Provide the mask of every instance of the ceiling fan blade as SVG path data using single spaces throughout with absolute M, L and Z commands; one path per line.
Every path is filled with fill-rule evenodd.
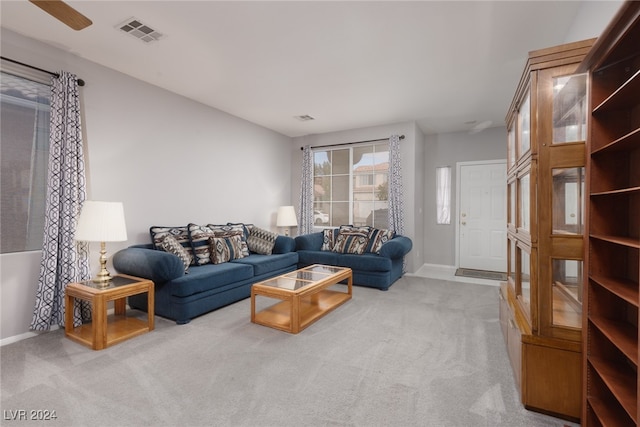
M 91 20 L 83 15 L 73 8 L 65 3 L 61 0 L 28 0 L 49 14 L 75 30 L 81 30 L 92 24 Z

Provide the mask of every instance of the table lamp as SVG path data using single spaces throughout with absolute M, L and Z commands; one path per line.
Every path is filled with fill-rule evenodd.
M 297 226 L 297 221 L 295 211 L 293 206 L 282 206 L 278 208 L 277 217 L 277 227 L 284 227 L 285 236 L 289 236 L 289 227 Z
M 100 242 L 101 246 L 100 255 L 100 270 L 96 277 L 93 281 L 107 287 L 112 278 L 106 267 L 107 260 L 106 251 L 106 242 L 115 242 L 126 241 L 127 237 L 123 206 L 122 202 L 85 201 L 82 207 L 75 234 L 75 240 L 79 241 L 96 242 Z

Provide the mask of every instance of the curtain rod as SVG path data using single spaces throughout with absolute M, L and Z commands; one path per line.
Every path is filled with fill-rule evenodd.
M 0 58 L 3 60 L 5 60 L 18 65 L 24 66 L 31 69 L 46 73 L 52 76 L 59 78 L 59 74 L 54 72 L 53 72 L 40 68 L 24 63 L 2 56 Z M 83 80 L 79 78 L 77 80 L 79 86 L 84 86 L 85 84 L 84 80 Z
M 352 142 L 337 144 L 322 145 L 310 147 L 313 149 L 317 148 L 321 148 L 337 146 L 341 146 L 358 144 L 383 141 L 387 141 L 390 139 L 388 138 L 380 138 L 382 139 L 377 139 L 361 141 Z M 405 138 L 405 135 L 400 135 L 399 138 L 401 140 Z M 305 147 L 299 147 L 302 151 Z

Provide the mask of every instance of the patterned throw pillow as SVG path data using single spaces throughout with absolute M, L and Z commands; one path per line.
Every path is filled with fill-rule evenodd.
M 164 237 L 164 238 L 160 244 L 163 251 L 174 254 L 174 255 L 178 256 L 183 263 L 185 272 L 186 273 L 191 263 L 191 258 L 189 254 L 176 238 L 169 234 Z
M 333 252 L 356 254 L 362 254 L 364 253 L 369 241 L 369 237 L 370 227 L 366 226 L 361 227 L 345 226 L 341 226 L 333 248 Z
M 323 251 L 332 251 L 335 243 L 335 229 L 324 229 L 323 232 L 323 241 L 321 249 Z
M 265 255 L 271 255 L 278 234 L 255 226 L 252 226 L 249 231 L 249 235 L 247 241 L 248 249 L 252 252 Z
M 171 227 L 167 226 L 152 226 L 150 229 L 151 240 L 155 249 L 162 250 L 161 243 L 167 235 L 172 235 L 185 250 L 189 256 L 190 260 L 190 265 L 195 265 L 195 261 L 193 256 L 193 252 L 189 238 L 188 227 L 186 226 Z
M 242 252 L 242 240 L 240 235 L 236 234 L 225 237 L 209 237 L 209 240 L 211 259 L 212 264 L 220 264 L 235 259 L 243 258 L 244 256 Z
M 237 224 L 217 225 L 209 224 L 206 226 L 213 230 L 215 237 L 226 237 L 234 235 L 240 235 L 241 239 L 242 249 L 242 253 L 244 257 L 249 256 L 249 251 L 246 239 L 248 234 L 244 225 L 245 224 Z
M 394 238 L 395 232 L 391 230 L 383 229 L 377 229 L 373 228 L 375 229 L 371 229 L 369 236 L 369 242 L 365 252 L 367 252 L 379 254 L 381 248 L 383 244 L 389 241 Z
M 189 236 L 196 265 L 204 265 L 211 262 L 211 258 L 209 242 L 209 237 L 215 236 L 214 230 L 207 226 L 203 226 L 191 223 L 188 226 Z

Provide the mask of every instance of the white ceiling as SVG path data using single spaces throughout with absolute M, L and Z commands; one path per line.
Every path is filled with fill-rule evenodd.
M 289 136 L 297 136 L 416 120 L 426 134 L 470 130 L 477 123 L 491 121 L 493 126 L 501 126 L 529 51 L 563 43 L 580 7 L 580 1 L 411 1 L 282 1 L 73 1 L 67 2 L 91 19 L 94 24 L 77 33 L 25 0 L 1 1 L 1 26 L 51 45 Z M 147 44 L 118 30 L 116 26 L 132 16 L 166 35 L 159 41 Z M 301 122 L 293 117 L 310 114 L 316 120 Z M 80 76 L 90 85 L 90 76 Z

